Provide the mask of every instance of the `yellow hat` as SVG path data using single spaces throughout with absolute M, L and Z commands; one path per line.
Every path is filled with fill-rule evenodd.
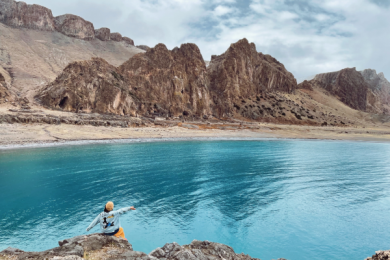
M 108 211 L 112 211 L 114 208 L 114 203 L 110 201 L 106 204 L 106 208 Z

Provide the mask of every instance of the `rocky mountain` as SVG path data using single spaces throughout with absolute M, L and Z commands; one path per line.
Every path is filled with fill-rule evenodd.
M 360 72 L 369 86 L 372 93 L 373 101 L 369 104 L 374 107 L 374 110 L 383 110 L 384 113 L 390 113 L 390 83 L 385 77 L 383 73 L 376 74 L 376 70 L 369 69 Z
M 23 2 L 16 2 L 12 0 L 0 0 L 0 74 L 4 70 L 10 77 L 9 89 L 12 96 L 20 98 L 28 97 L 33 102 L 33 97 L 39 89 L 51 82 L 58 76 L 69 63 L 82 60 L 88 60 L 94 57 L 100 57 L 117 67 L 134 55 L 145 51 L 135 47 L 133 40 L 118 33 L 111 33 L 110 29 L 106 28 L 95 30 L 93 24 L 80 17 L 69 14 L 53 17 L 51 10 L 38 5 L 29 5 Z
M 105 236 L 101 234 L 91 234 L 93 235 L 81 236 L 59 241 L 59 247 L 54 248 L 43 252 L 25 252 L 21 250 L 13 248 L 8 248 L 0 253 L 0 256 L 16 259 L 56 259 L 73 260 L 90 259 L 105 260 L 114 259 L 143 260 L 198 260 L 212 260 L 216 259 L 235 260 L 259 260 L 244 254 L 236 254 L 232 248 L 226 245 L 205 241 L 200 241 L 194 240 L 191 244 L 182 246 L 176 243 L 172 243 L 166 244 L 162 247 L 154 250 L 148 254 L 142 252 L 134 251 L 132 245 L 126 240 L 110 236 Z
M 347 68 L 337 72 L 319 74 L 315 76 L 313 80 L 309 81 L 322 88 L 328 91 L 333 95 L 337 96 L 341 101 L 352 108 L 363 111 L 366 111 L 367 105 L 367 92 L 369 87 L 367 82 L 366 82 L 361 74 L 354 68 Z
M 254 43 L 249 43 L 245 38 L 231 45 L 225 53 L 219 56 L 213 56 L 208 67 L 208 72 L 210 80 L 210 89 L 212 93 L 214 111 L 221 117 L 232 116 L 239 111 L 235 108 L 235 104 L 239 103 L 244 99 L 252 98 L 264 92 L 273 92 L 278 91 L 288 93 L 293 92 L 297 87 L 297 82 L 293 75 L 285 69 L 284 65 L 269 55 L 265 55 L 256 51 L 256 47 Z
M 357 68 L 347 68 L 340 71 L 320 74 L 316 75 L 312 80 L 302 82 L 298 87 L 302 89 L 311 89 L 315 86 L 326 90 L 331 94 L 335 96 L 346 105 L 357 110 L 380 114 L 387 114 L 390 110 L 390 84 L 384 77 L 383 73 L 377 75 L 375 71 L 370 69 L 360 72 L 355 69 Z
M 169 117 L 173 118 L 182 117 L 208 118 L 214 116 L 221 118 L 243 117 L 252 119 L 271 118 L 290 115 L 294 120 L 298 120 L 294 113 L 281 111 L 287 109 L 292 109 L 291 104 L 282 105 L 284 98 L 276 99 L 268 94 L 273 92 L 290 93 L 295 90 L 297 85 L 294 76 L 286 70 L 283 65 L 269 55 L 264 55 L 257 52 L 254 45 L 244 39 L 234 44 L 222 56 L 214 56 L 211 65 L 207 68 L 199 49 L 195 44 L 184 44 L 169 51 L 164 44 L 160 44 L 134 56 L 116 69 L 102 60 L 97 60 L 80 63 L 75 63 L 67 67 L 60 76 L 37 96 L 44 106 L 54 109 L 62 109 L 68 111 L 79 111 L 81 106 L 87 112 L 107 113 Z M 104 85 L 106 89 L 111 89 L 113 93 L 110 99 L 105 99 L 101 96 L 104 92 L 95 92 Z M 280 111 L 271 111 L 270 106 L 275 102 L 280 102 Z M 95 68 L 98 61 L 100 69 L 104 63 L 105 73 Z M 107 102 L 106 107 L 101 104 L 97 106 L 96 99 Z M 117 75 L 118 82 L 113 79 L 113 74 Z M 117 95 L 115 102 L 112 98 Z
M 0 0 L 0 22 L 12 27 L 24 28 L 47 31 L 57 31 L 71 37 L 86 40 L 91 40 L 95 38 L 95 30 L 93 24 L 76 15 L 66 14 L 55 17 L 53 17 L 51 10 L 45 7 L 38 5 L 29 5 L 23 2 L 19 2 L 12 0 Z M 125 39 L 118 33 L 113 36 L 111 40 L 118 41 L 128 41 L 129 38 Z M 130 41 L 134 46 L 134 41 Z M 101 28 L 107 30 L 109 28 Z M 104 40 L 110 40 L 109 38 Z
M 145 53 L 136 55 L 119 67 L 120 71 L 128 81 L 129 90 L 132 92 L 134 97 L 141 101 L 141 105 L 139 108 L 139 113 L 150 115 L 156 114 L 161 116 L 170 117 L 177 117 L 181 115 L 188 115 L 192 114 L 199 117 L 211 114 L 210 102 L 209 79 L 207 73 L 205 64 L 199 49 L 195 44 L 183 44 L 180 48 L 176 48 L 171 51 L 166 48 L 164 44 L 159 44 Z
M 37 5 L 29 5 L 24 2 L 17 2 L 13 0 L 0 0 L 0 21 L 9 26 L 23 28 L 39 30 L 50 31 L 55 31 L 55 25 L 54 18 L 50 9 Z
M 86 112 L 109 113 L 123 115 L 129 115 L 136 116 L 137 106 L 130 94 L 127 84 L 117 68 L 100 58 L 93 58 L 93 60 L 76 62 L 69 64 L 59 76 L 50 84 L 42 90 L 40 96 L 38 97 L 45 106 L 66 111 L 75 112 Z

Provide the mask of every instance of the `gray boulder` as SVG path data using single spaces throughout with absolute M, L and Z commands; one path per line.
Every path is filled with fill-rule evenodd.
M 165 244 L 162 248 L 158 248 L 152 251 L 149 255 L 151 257 L 164 260 L 229 260 L 258 260 L 256 259 L 244 254 L 236 254 L 232 248 L 226 245 L 211 242 L 207 241 L 200 241 L 194 240 L 190 245 L 181 246 L 176 243 Z

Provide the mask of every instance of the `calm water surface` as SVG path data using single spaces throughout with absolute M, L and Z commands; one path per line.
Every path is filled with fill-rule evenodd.
M 117 208 L 134 205 L 138 211 L 126 213 L 121 220 L 127 237 L 135 250 L 148 252 L 168 242 L 189 243 L 194 239 L 214 241 L 230 245 L 239 253 L 243 252 L 265 260 L 282 257 L 292 260 L 309 259 L 363 259 L 378 250 L 390 248 L 390 144 L 372 143 L 316 141 L 284 141 L 226 141 L 91 145 L 4 151 L 0 151 L 0 188 L 1 192 L 0 209 L 0 251 L 9 246 L 31 251 L 44 250 L 57 246 L 57 241 L 85 233 L 85 229 L 102 210 L 106 201 L 113 200 Z M 98 225 L 90 233 L 99 232 Z

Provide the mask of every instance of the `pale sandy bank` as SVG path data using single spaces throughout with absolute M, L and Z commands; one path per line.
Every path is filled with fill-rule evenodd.
M 260 124 L 253 125 L 253 129 L 234 129 L 229 127 L 222 129 L 207 129 L 197 128 L 196 124 L 184 124 L 183 126 L 165 127 L 159 127 L 155 126 L 149 127 L 130 128 L 108 127 L 97 127 L 86 125 L 80 126 L 63 124 L 59 125 L 35 124 L 0 124 L 0 149 L 24 146 L 28 146 L 34 144 L 46 144 L 65 143 L 75 141 L 110 140 L 156 140 L 204 138 L 205 139 L 252 139 L 275 138 L 298 139 L 352 140 L 357 141 L 390 142 L 390 129 L 386 127 L 381 128 L 347 127 L 321 127 L 288 125 Z

